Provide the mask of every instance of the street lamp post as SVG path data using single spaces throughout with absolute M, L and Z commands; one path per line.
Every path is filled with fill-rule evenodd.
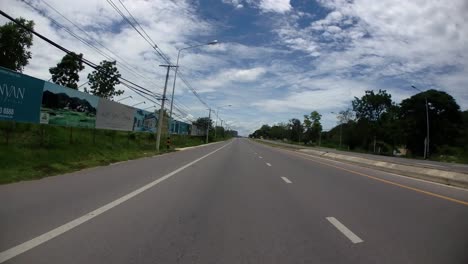
M 209 136 L 208 138 L 209 133 L 209 129 L 211 121 L 211 112 L 214 111 L 210 108 L 207 110 L 209 110 L 209 114 L 206 130 L 206 144 L 208 144 L 208 142 Z
M 173 105 L 175 88 L 178 70 L 180 54 L 182 50 L 185 50 L 202 46 L 210 45 L 214 45 L 218 44 L 218 41 L 217 40 L 213 40 L 213 41 L 203 44 L 195 45 L 186 47 L 178 50 L 175 72 L 173 83 L 171 99 L 170 111 L 169 118 L 170 122 L 170 126 L 169 130 L 171 130 L 172 124 L 172 119 Z
M 427 159 L 429 156 L 430 150 L 429 150 L 430 134 L 429 117 L 428 104 L 427 95 L 424 95 L 425 99 L 426 111 L 426 138 L 424 142 L 424 159 Z M 414 86 L 413 84 L 411 87 L 416 90 L 422 93 L 424 91 L 422 91 Z
M 219 117 L 219 110 L 224 107 L 230 107 L 232 106 L 230 103 L 229 105 L 221 106 L 217 108 L 216 115 L 215 130 L 214 138 L 216 139 L 216 135 L 217 131 L 216 133 L 217 124 Z

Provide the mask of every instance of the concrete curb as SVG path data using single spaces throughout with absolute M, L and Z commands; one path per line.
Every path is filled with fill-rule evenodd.
M 349 162 L 358 165 L 381 170 L 407 176 L 426 180 L 445 184 L 459 187 L 468 188 L 468 174 L 443 170 L 407 165 L 398 164 L 384 161 L 379 161 L 358 157 L 321 151 L 306 149 L 299 149 L 298 152 L 300 152 L 333 160 Z

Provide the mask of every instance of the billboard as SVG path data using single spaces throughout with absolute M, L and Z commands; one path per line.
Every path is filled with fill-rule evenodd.
M 136 109 L 134 116 L 133 127 L 133 131 L 144 132 L 153 132 L 153 134 L 156 130 L 157 118 L 154 112 L 149 112 L 144 110 L 138 109 Z
M 38 123 L 40 114 L 39 113 L 40 106 L 44 81 L 21 74 L 0 67 L 0 120 L 9 120 L 13 121 Z
M 99 97 L 68 88 L 52 83 L 46 82 L 43 89 L 40 122 L 46 124 L 81 127 L 94 128 L 95 126 L 97 108 L 98 108 Z
M 135 108 L 112 101 L 101 98 L 100 97 L 96 120 L 96 128 L 103 129 L 107 129 L 127 131 L 133 131 L 133 127 L 135 112 Z
M 8 120 L 20 122 L 26 122 L 65 126 L 118 130 L 156 133 L 159 111 L 150 112 L 125 105 L 76 90 L 38 79 L 0 67 L 0 120 Z M 173 120 L 171 133 L 178 134 L 204 134 L 202 130 L 192 129 L 191 125 L 177 120 Z M 165 110 L 163 127 L 163 131 L 168 130 L 168 116 Z

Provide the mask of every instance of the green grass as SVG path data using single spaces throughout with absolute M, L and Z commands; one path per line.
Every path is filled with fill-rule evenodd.
M 79 128 L 8 122 L 0 122 L 0 184 L 35 179 L 79 170 L 85 168 L 108 164 L 121 161 L 159 154 L 171 151 L 176 147 L 185 147 L 199 145 L 204 143 L 204 137 L 197 137 L 176 135 L 172 135 L 172 148 L 166 149 L 166 137 L 161 137 L 161 149 L 158 154 L 155 150 L 155 134 L 140 132 L 128 132 Z

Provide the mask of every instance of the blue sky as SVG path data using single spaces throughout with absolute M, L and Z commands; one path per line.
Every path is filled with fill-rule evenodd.
M 193 0 L 124 0 L 123 2 L 162 50 L 175 61 L 178 49 L 217 39 L 221 44 L 182 51 L 180 67 L 184 77 L 198 92 L 203 100 L 213 108 L 222 107 L 219 116 L 234 128 L 246 135 L 265 123 L 285 122 L 316 110 L 322 114 L 324 127 L 328 129 L 336 125 L 336 118 L 332 113 L 348 108 L 354 96 L 360 96 L 368 89 L 385 89 L 392 94 L 394 101 L 398 102 L 416 93 L 410 88 L 413 84 L 423 90 L 432 88 L 445 91 L 453 95 L 463 110 L 468 109 L 468 27 L 467 23 L 468 3 L 463 0 L 444 1 L 428 0 L 401 1 L 391 0 L 351 0 Z M 123 76 L 156 92 L 162 92 L 165 70 L 157 66 L 162 62 L 143 39 L 115 12 L 105 0 L 92 0 L 72 1 L 48 0 L 32 2 L 36 7 L 80 36 L 95 44 L 99 42 L 119 56 L 118 61 L 134 68 L 140 75 L 120 67 Z M 43 16 L 20 1 L 7 0 L 8 5 L 1 8 L 14 17 L 21 16 L 36 21 L 36 30 L 71 50 L 82 53 L 87 58 L 97 63 L 105 57 L 79 42 L 66 32 L 51 23 L 49 18 Z M 50 78 L 48 71 L 64 54 L 36 38 L 32 49 L 33 57 L 25 73 L 44 79 Z M 187 88 L 182 82 L 178 82 L 175 93 L 177 112 L 181 119 L 188 120 L 207 115 L 208 111 Z M 50 4 L 72 21 L 88 31 L 86 36 L 44 3 Z M 133 95 L 133 99 L 122 101 L 130 105 L 145 100 L 127 90 L 124 96 Z M 80 74 L 83 81 L 91 70 L 87 68 Z M 149 102 L 143 107 L 152 107 Z

